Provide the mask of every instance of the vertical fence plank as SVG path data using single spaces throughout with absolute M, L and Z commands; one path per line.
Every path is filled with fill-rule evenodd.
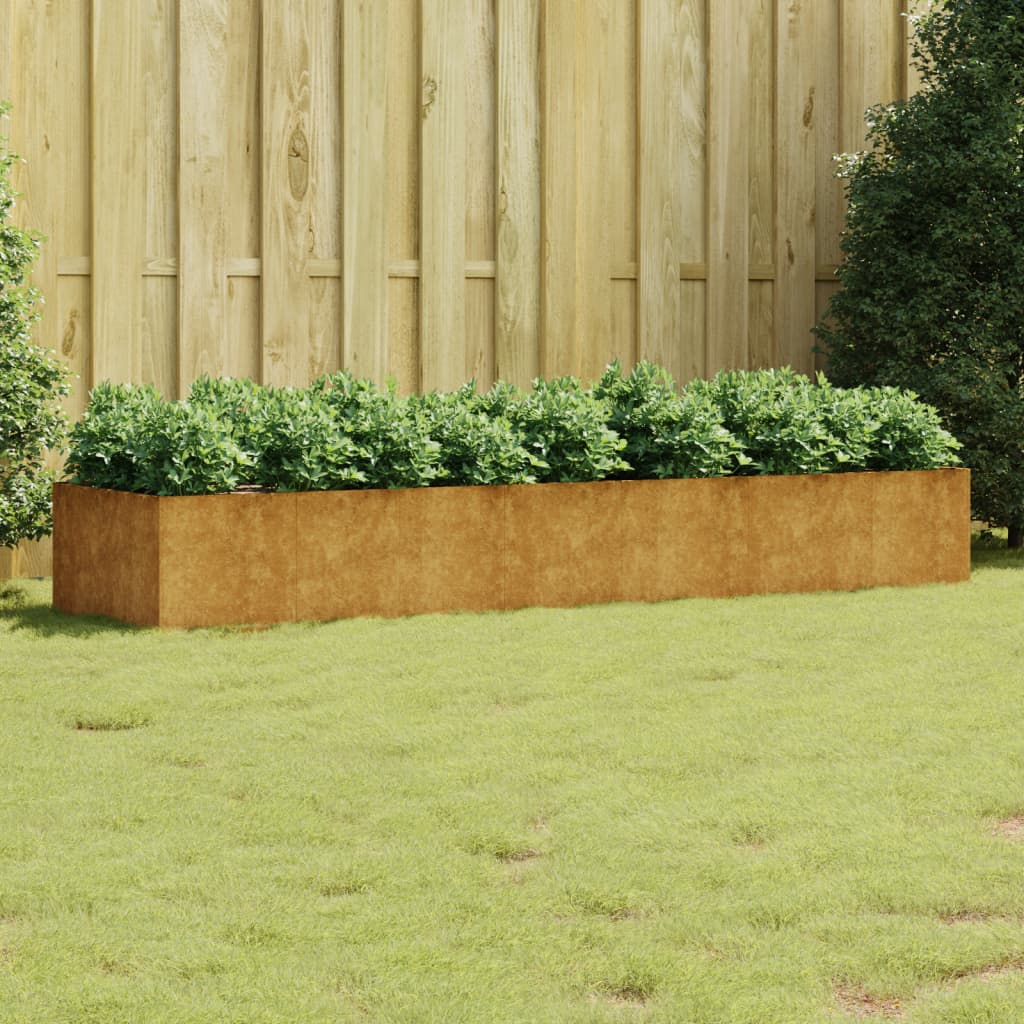
M 841 84 L 840 97 L 840 121 L 841 143 L 845 151 L 864 150 L 866 133 L 865 110 L 874 104 L 891 102 L 898 98 L 904 60 L 903 35 L 894 10 L 894 0 L 841 0 L 841 10 L 839 80 Z
M 708 121 L 707 372 L 723 368 L 741 368 L 748 365 L 749 187 L 748 113 L 747 108 L 748 69 L 745 60 L 736 58 L 749 52 L 749 26 L 745 0 L 717 0 L 710 5 L 708 31 Z
M 176 269 L 168 264 L 178 252 L 178 96 L 178 0 L 166 0 L 140 8 L 139 59 L 141 70 L 141 92 L 134 100 L 142 110 L 145 138 L 143 252 L 146 269 L 143 274 L 139 347 L 142 378 L 152 382 L 168 398 L 178 397 L 178 307 Z M 154 264 L 167 272 L 153 273 Z
M 839 75 L 841 44 L 841 21 L 840 0 L 833 0 L 817 8 L 815 16 L 815 70 L 817 81 L 815 97 L 815 237 L 816 267 L 815 320 L 819 323 L 823 318 L 832 294 L 838 289 L 833 273 L 841 258 L 839 235 L 843 222 L 845 204 L 842 181 L 837 177 L 836 155 L 841 151 L 840 132 L 841 93 Z M 824 353 L 815 355 L 814 366 L 816 370 L 827 370 L 827 357 Z
M 682 66 L 680 89 L 682 96 L 682 139 L 681 168 L 682 222 L 680 227 L 681 263 L 704 264 L 706 259 L 707 224 L 706 109 L 707 79 L 707 28 L 705 0 L 684 0 L 681 8 Z M 706 281 L 684 280 L 680 282 L 681 308 L 681 330 L 679 374 L 682 381 L 704 376 L 706 371 Z
M 12 43 L 14 10 L 12 4 L 4 4 L 0 9 L 0 100 L 8 101 L 12 94 L 13 60 L 13 52 Z M 7 137 L 9 133 L 8 123 L 3 121 L 0 133 Z
M 583 0 L 561 0 L 544 3 L 542 29 L 542 137 L 541 368 L 543 376 L 573 372 L 580 362 L 576 299 L 577 197 L 576 170 L 577 158 L 576 115 L 577 98 L 576 65 L 578 58 L 576 42 L 577 5 Z
M 262 175 L 261 289 L 262 377 L 269 384 L 306 384 L 309 318 L 309 285 L 306 269 L 311 204 L 310 45 L 308 34 L 310 0 L 292 0 L 287 4 L 263 0 L 261 41 Z
M 228 7 L 228 41 L 226 151 L 227 180 L 226 205 L 226 253 L 232 260 L 255 261 L 259 259 L 261 222 L 260 195 L 261 164 L 259 87 L 260 65 L 260 0 L 230 0 Z M 260 350 L 260 277 L 236 274 L 227 278 L 228 360 L 226 372 L 233 376 L 259 379 L 261 375 Z
M 466 343 L 465 334 L 465 194 L 466 172 L 465 114 L 465 6 L 441 0 L 422 0 L 421 39 L 422 106 L 421 113 L 420 224 L 420 354 L 423 389 L 453 389 L 465 382 Z
M 58 246 L 60 239 L 60 198 L 62 191 L 61 172 L 53 147 L 67 145 L 68 128 L 62 121 L 60 86 L 59 53 L 56 47 L 47 47 L 45 58 L 30 62 L 17 61 L 8 90 L 0 99 L 9 99 L 13 105 L 10 126 L 11 145 L 23 162 L 13 167 L 13 183 L 20 194 L 13 211 L 15 221 L 19 226 L 42 234 L 45 238 L 30 272 L 32 284 L 41 291 L 41 318 L 33 333 L 33 341 L 52 350 L 58 350 L 57 289 Z M 64 20 L 48 5 L 14 3 L 13 48 L 15 53 L 31 49 L 41 39 L 57 39 L 60 31 L 58 22 Z
M 681 346 L 681 295 L 678 266 L 683 262 L 683 164 L 683 6 L 676 0 L 641 0 L 639 7 L 639 213 L 639 339 L 641 356 L 663 365 L 678 377 L 685 375 Z
M 310 42 L 310 110 L 308 135 L 310 159 L 310 209 L 307 227 L 307 258 L 317 266 L 310 267 L 308 281 L 308 317 L 303 333 L 305 340 L 305 360 L 300 369 L 299 384 L 339 369 L 343 350 L 342 274 L 335 270 L 343 256 L 343 189 L 342 10 L 343 0 L 320 0 L 308 9 L 307 31 Z
M 231 114 L 227 108 L 228 54 L 227 0 L 179 0 L 179 109 L 189 114 L 179 118 L 179 254 L 178 259 L 179 393 L 184 394 L 196 376 L 206 373 L 216 376 L 226 373 L 229 365 L 226 290 L 227 127 Z
M 496 0 L 465 0 L 465 105 L 464 124 L 466 177 L 464 198 L 466 279 L 465 351 L 462 374 L 462 380 L 474 379 L 485 388 L 495 377 L 495 279 L 489 269 L 496 261 L 497 103 L 497 81 Z
M 143 282 L 141 274 L 146 213 L 145 147 L 130 142 L 145 137 L 148 130 L 139 98 L 142 92 L 141 43 L 141 19 L 120 0 L 93 0 L 91 84 L 92 224 L 91 263 L 92 289 L 92 379 L 97 382 L 108 378 L 117 382 L 142 382 L 143 357 L 140 348 Z
M 60 14 L 54 26 L 55 51 L 59 54 L 60 74 L 52 86 L 51 101 L 59 111 L 60 130 L 54 137 L 46 136 L 54 166 L 51 176 L 56 192 L 56 220 L 49 244 L 58 263 L 57 293 L 51 304 L 50 314 L 56 322 L 53 340 L 58 353 L 74 374 L 71 394 L 65 402 L 65 408 L 74 421 L 85 411 L 92 382 L 90 375 L 90 280 L 87 274 L 60 275 L 59 264 L 64 256 L 87 255 L 90 251 L 90 161 L 89 138 L 90 100 L 89 84 L 91 31 L 90 20 L 90 0 L 70 0 L 60 5 Z M 76 182 L 77 188 L 67 188 L 67 181 Z
M 497 198 L 496 321 L 496 376 L 524 387 L 540 372 L 539 330 L 540 326 L 540 211 L 539 34 L 540 0 L 498 0 Z
M 609 47 L 610 0 L 589 0 L 577 8 L 577 214 L 578 224 L 576 276 L 578 313 L 577 328 L 581 335 L 580 365 L 571 370 L 588 378 L 596 377 L 614 356 L 611 296 L 611 237 L 609 195 L 615 190 L 610 180 L 621 169 L 612 167 L 609 160 Z
M 387 197 L 386 122 L 388 87 L 388 9 L 377 0 L 346 0 L 343 12 L 343 136 L 344 140 L 343 193 L 343 366 L 361 377 L 369 377 L 383 385 L 387 350 Z
M 774 318 L 774 289 L 769 277 L 774 273 L 775 217 L 775 73 L 776 51 L 775 0 L 749 0 L 743 9 L 748 19 L 747 99 L 749 176 L 748 180 L 749 222 L 748 250 L 750 265 L 748 286 L 748 340 L 747 365 L 753 368 L 774 366 L 776 361 Z
M 396 263 L 420 260 L 419 190 L 419 154 L 422 101 L 419 48 L 420 0 L 388 0 L 387 140 L 387 256 Z M 420 388 L 418 275 L 389 276 L 387 294 L 388 346 L 386 356 L 386 373 L 395 378 L 401 391 L 406 393 Z
M 815 135 L 816 118 L 815 31 L 816 5 L 801 4 L 799 0 L 778 0 L 778 56 L 776 64 L 777 216 L 774 295 L 778 362 L 805 373 L 813 371 L 810 328 L 815 324 Z
M 638 0 L 618 0 L 608 6 L 607 51 L 604 72 L 606 77 L 605 154 L 609 173 L 606 177 L 607 242 L 609 259 L 604 269 L 609 278 L 609 347 L 591 362 L 590 373 L 600 373 L 612 358 L 620 359 L 624 367 L 631 367 L 638 357 L 638 274 L 632 269 L 638 265 L 638 174 L 639 118 L 638 91 L 639 24 Z

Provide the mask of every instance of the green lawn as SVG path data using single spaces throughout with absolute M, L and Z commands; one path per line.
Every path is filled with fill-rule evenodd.
M 2 1024 L 385 1022 L 670 1022 L 674 1024 L 797 1024 L 861 1019 L 1003 1024 L 1024 1019 L 1024 840 L 997 826 L 1024 813 L 1024 560 L 980 550 L 971 583 L 914 589 L 295 625 L 266 630 L 159 633 L 53 614 L 46 582 L 27 582 L 0 602 L 0 1014 Z

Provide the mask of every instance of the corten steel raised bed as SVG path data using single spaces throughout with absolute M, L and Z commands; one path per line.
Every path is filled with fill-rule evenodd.
M 259 493 L 160 498 L 58 483 L 54 503 L 54 607 L 66 612 L 104 615 L 147 626 L 188 627 L 546 606 L 826 590 L 963 581 L 969 578 L 969 471 L 943 470 L 822 475 L 273 494 Z

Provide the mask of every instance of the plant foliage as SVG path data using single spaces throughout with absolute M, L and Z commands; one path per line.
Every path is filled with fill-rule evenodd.
M 721 411 L 709 395 L 694 387 L 679 396 L 670 373 L 646 360 L 638 363 L 628 377 L 623 377 L 619 363 L 615 361 L 606 369 L 593 391 L 609 404 L 608 425 L 625 440 L 622 456 L 630 468 L 619 472 L 617 476 L 647 478 L 678 478 L 728 475 L 734 472 L 743 459 L 739 444 L 724 424 Z
M 76 481 L 90 481 L 94 486 L 160 495 L 206 494 L 230 491 L 249 480 L 256 461 L 237 444 L 229 421 L 217 415 L 213 409 L 196 402 L 165 402 L 152 386 L 117 385 L 105 382 L 92 391 L 87 412 L 73 430 L 73 443 L 66 465 Z
M 61 451 L 68 428 L 58 400 L 68 393 L 67 371 L 48 352 L 31 343 L 31 327 L 38 319 L 38 292 L 24 284 L 40 245 L 39 235 L 19 229 L 8 222 L 16 197 L 9 178 L 17 157 L 6 149 L 6 140 L 0 136 L 0 547 L 13 546 L 23 539 L 36 539 L 52 531 L 52 482 L 54 474 L 45 467 L 45 451 Z M 0 103 L 0 117 L 5 116 L 9 106 Z
M 251 484 L 282 491 L 697 477 L 763 473 L 814 473 L 862 469 L 926 469 L 955 463 L 957 443 L 941 426 L 935 411 L 894 388 L 843 391 L 820 378 L 817 384 L 788 370 L 724 373 L 678 392 L 669 374 L 651 363 L 640 363 L 626 376 L 614 362 L 591 389 L 572 377 L 536 381 L 528 392 L 502 382 L 480 395 L 471 382 L 455 392 L 405 397 L 344 372 L 322 377 L 307 389 L 263 387 L 249 381 L 199 378 L 184 402 L 166 402 L 153 388 L 103 384 L 93 391 L 87 413 L 74 430 L 68 466 L 76 483 L 163 495 L 215 493 Z
M 829 355 L 829 374 L 840 384 L 892 385 L 911 389 L 939 409 L 944 421 L 963 443 L 963 461 L 972 469 L 972 503 L 975 516 L 1010 527 L 1011 544 L 1024 542 L 1024 220 L 1024 0 L 944 0 L 916 19 L 915 63 L 923 78 L 923 89 L 907 101 L 870 110 L 867 151 L 842 158 L 848 205 L 839 290 L 816 331 Z

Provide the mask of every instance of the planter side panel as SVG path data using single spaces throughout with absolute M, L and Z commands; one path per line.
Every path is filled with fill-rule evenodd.
M 510 487 L 505 523 L 507 556 L 506 607 L 565 606 L 622 601 L 655 601 L 690 596 L 720 596 L 743 592 L 742 572 L 746 559 L 746 534 L 736 525 L 742 515 L 741 494 L 734 480 L 663 480 Z
M 621 512 L 624 534 L 618 557 L 620 579 L 618 600 L 655 601 L 694 596 L 719 597 L 745 592 L 750 537 L 744 527 L 743 482 L 733 479 L 641 481 L 617 485 L 623 489 Z
M 58 610 L 74 614 L 102 615 L 144 626 L 159 625 L 159 585 L 160 567 L 159 544 L 159 499 L 149 496 L 58 483 L 54 488 L 53 577 L 53 605 Z
M 252 494 L 161 498 L 160 543 L 160 626 L 185 628 L 237 624 L 266 624 L 296 620 L 296 494 Z
M 847 474 L 742 478 L 735 481 L 743 487 L 743 523 L 749 539 L 749 551 L 742 593 L 805 592 L 859 589 L 877 584 L 874 555 L 875 543 L 875 501 L 877 473 L 853 473 Z
M 452 610 L 476 611 L 504 607 L 502 515 L 507 488 L 461 487 L 386 491 L 355 491 L 298 495 L 298 618 L 303 619 L 329 619 L 356 616 L 392 616 Z
M 625 538 L 620 485 L 605 483 L 524 485 L 509 487 L 503 526 L 506 550 L 505 567 L 505 608 L 536 606 L 558 607 L 619 601 L 622 590 L 621 554 Z
M 874 540 L 873 585 L 908 586 L 937 582 L 960 582 L 970 578 L 970 472 L 964 468 L 933 471 L 874 474 L 873 532 Z
M 398 615 L 396 552 L 401 534 L 391 491 L 343 491 L 297 495 L 297 617 L 301 620 L 325 620 L 358 616 Z

